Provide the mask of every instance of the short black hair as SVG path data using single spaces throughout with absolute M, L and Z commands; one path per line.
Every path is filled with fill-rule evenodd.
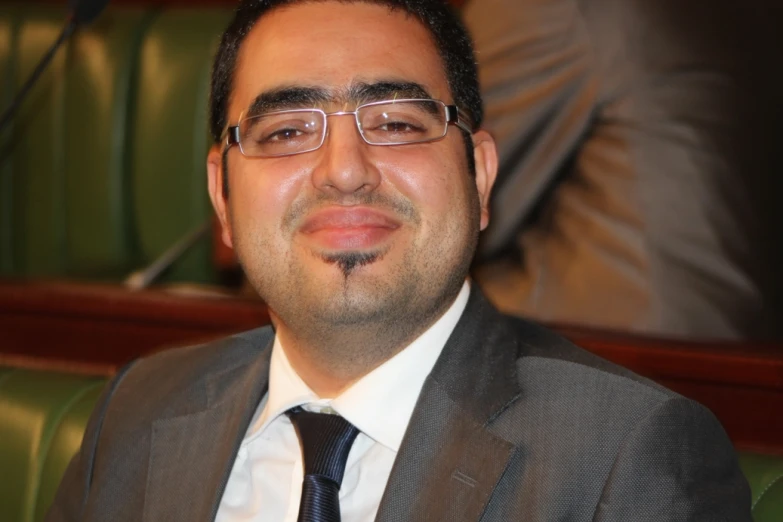
M 386 6 L 391 10 L 401 10 L 413 16 L 429 30 L 442 61 L 454 103 L 468 113 L 473 121 L 474 129 L 479 127 L 484 116 L 479 87 L 477 68 L 470 36 L 456 12 L 443 0 L 333 0 L 345 3 L 368 3 Z M 213 63 L 210 101 L 210 132 L 215 143 L 219 142 L 228 123 L 227 118 L 228 103 L 233 89 L 233 79 L 240 47 L 258 20 L 267 12 L 278 7 L 326 0 L 242 0 L 238 6 L 234 17 L 223 35 Z M 466 136 L 468 147 L 469 164 L 472 170 L 473 158 L 471 136 Z

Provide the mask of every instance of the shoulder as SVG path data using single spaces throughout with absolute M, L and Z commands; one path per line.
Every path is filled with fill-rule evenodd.
M 519 447 L 525 457 L 510 468 L 513 476 L 535 476 L 538 483 L 549 485 L 553 503 L 559 498 L 579 498 L 589 501 L 585 508 L 593 509 L 602 494 L 612 499 L 612 508 L 640 506 L 642 502 L 658 502 L 685 494 L 692 483 L 733 492 L 728 499 L 744 503 L 745 486 L 729 439 L 717 419 L 707 408 L 652 381 L 583 350 L 550 330 L 523 320 L 503 317 L 501 328 L 515 339 L 518 349 L 516 364 L 520 395 L 494 422 L 489 430 Z M 663 488 L 673 470 L 677 470 L 677 488 Z M 616 483 L 623 484 L 624 499 L 616 499 L 611 494 Z M 695 495 L 682 502 L 702 502 L 707 496 Z M 629 513 L 622 520 L 635 518 Z
M 694 447 L 703 444 L 719 448 L 728 463 L 731 445 L 720 423 L 706 407 L 653 381 L 586 351 L 551 330 L 521 319 L 502 316 L 500 329 L 514 339 L 518 349 L 516 367 L 520 396 L 504 413 L 493 428 L 504 437 L 516 443 L 526 445 L 534 440 L 542 464 L 569 466 L 562 458 L 580 461 L 588 454 L 593 467 L 600 461 L 605 465 L 614 461 L 629 441 L 647 441 L 659 456 L 676 447 L 677 441 L 700 440 Z
M 196 395 L 203 391 L 205 380 L 211 376 L 249 364 L 265 350 L 270 350 L 274 334 L 271 327 L 263 327 L 206 343 L 190 346 L 166 349 L 134 361 L 110 383 L 112 409 L 128 407 L 132 410 L 148 410 L 151 415 L 167 415 L 167 410 L 179 407 L 182 401 L 192 402 Z
M 551 330 L 540 325 L 518 318 L 503 316 L 504 330 L 514 338 L 518 348 L 517 366 L 519 370 L 520 381 L 528 385 L 540 385 L 543 381 L 556 382 L 570 388 L 577 385 L 585 392 L 592 389 L 614 394 L 623 391 L 630 391 L 647 396 L 656 401 L 662 401 L 672 398 L 679 398 L 677 394 L 647 378 L 589 352 Z
M 661 413 L 671 421 L 671 415 L 679 416 L 681 421 L 677 423 L 684 431 L 695 417 L 708 418 L 710 424 L 716 423 L 711 412 L 696 402 L 685 398 L 659 384 L 584 350 L 561 336 L 541 326 L 519 319 L 504 317 L 502 328 L 517 344 L 516 373 L 521 396 L 506 412 L 504 424 L 508 436 L 535 437 L 536 433 L 557 432 L 553 440 L 560 438 L 570 439 L 577 438 L 583 441 L 601 439 L 616 450 L 623 439 L 640 425 L 660 417 Z M 531 416 L 541 419 L 536 425 L 530 425 L 528 420 Z
M 466 375 L 474 380 L 474 387 L 486 382 L 503 381 L 503 389 L 516 389 L 521 399 L 512 403 L 512 408 L 526 408 L 545 407 L 551 409 L 578 408 L 600 410 L 608 415 L 618 414 L 625 409 L 645 409 L 677 396 L 673 391 L 583 349 L 551 330 L 527 320 L 502 314 L 477 289 L 472 293 L 462 319 L 452 335 L 454 341 L 444 349 L 443 359 L 448 358 L 448 364 L 442 363 L 438 365 L 440 381 L 448 382 L 449 375 L 461 376 L 453 386 L 464 386 Z
M 271 342 L 274 336 L 273 330 L 269 326 L 243 332 L 209 342 L 188 346 L 165 349 L 139 359 L 133 364 L 132 373 L 139 375 L 154 375 L 164 371 L 169 377 L 194 378 L 201 374 L 223 367 L 231 367 L 245 363 Z

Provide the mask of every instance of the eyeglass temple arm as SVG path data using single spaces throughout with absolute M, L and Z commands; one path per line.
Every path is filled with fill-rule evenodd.
M 229 126 L 226 130 L 226 134 L 225 143 L 227 147 L 234 145 L 239 143 L 239 125 L 235 126 Z
M 469 134 L 473 134 L 473 122 L 469 116 L 455 105 L 447 105 L 446 108 L 447 121 L 454 124 L 461 129 Z

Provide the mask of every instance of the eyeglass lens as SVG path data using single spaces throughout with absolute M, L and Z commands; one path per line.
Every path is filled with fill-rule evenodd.
M 447 124 L 444 104 L 435 100 L 408 100 L 361 105 L 356 112 L 360 133 L 366 142 L 373 145 L 395 145 L 425 142 L 441 138 L 445 135 Z M 240 122 L 240 145 L 245 155 L 266 157 L 281 156 L 306 152 L 319 148 L 323 142 L 326 129 L 326 116 L 322 111 L 305 109 L 279 112 L 248 118 Z

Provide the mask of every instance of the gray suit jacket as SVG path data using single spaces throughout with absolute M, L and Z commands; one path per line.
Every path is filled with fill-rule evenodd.
M 490 521 L 750 521 L 750 492 L 736 462 L 733 448 L 716 419 L 703 407 L 590 354 L 537 325 L 502 316 L 475 290 L 464 314 L 425 383 L 394 466 L 376 519 L 383 522 Z M 273 331 L 263 328 L 207 345 L 167 351 L 139 361 L 116 378 L 105 392 L 89 424 L 80 452 L 70 464 L 47 520 L 51 522 L 143 521 L 188 522 L 213 520 L 241 440 L 256 407 L 266 390 Z

